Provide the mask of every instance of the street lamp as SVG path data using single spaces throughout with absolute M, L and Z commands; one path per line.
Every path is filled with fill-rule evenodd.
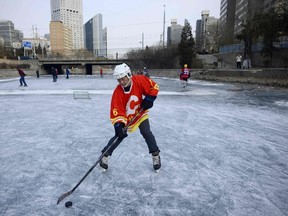
M 142 33 L 142 43 L 140 40 L 140 42 L 142 45 L 142 51 L 144 48 L 144 33 Z
M 165 46 L 165 5 L 163 5 L 164 7 L 164 11 L 163 24 L 163 49 Z

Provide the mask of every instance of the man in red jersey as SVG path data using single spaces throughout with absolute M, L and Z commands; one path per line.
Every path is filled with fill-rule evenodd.
M 186 87 L 188 83 L 188 78 L 190 78 L 190 68 L 188 68 L 187 64 L 184 64 L 184 69 L 183 67 L 180 75 L 180 79 L 183 85 L 183 87 Z
M 108 169 L 108 158 L 116 148 L 122 141 L 122 140 L 128 136 L 126 132 L 132 132 L 139 128 L 141 134 L 145 140 L 152 157 L 153 163 L 153 168 L 156 170 L 160 169 L 161 165 L 160 154 L 159 156 L 160 151 L 158 147 L 154 136 L 150 129 L 150 126 L 148 118 L 148 109 L 152 108 L 154 100 L 156 99 L 159 89 L 158 85 L 151 79 L 143 75 L 132 76 L 131 70 L 127 64 L 124 63 L 115 67 L 113 75 L 118 81 L 118 84 L 113 93 L 111 101 L 110 114 L 110 118 L 115 130 L 115 135 L 103 149 L 102 154 L 110 145 L 110 143 L 114 141 L 117 136 L 117 140 L 104 156 L 100 162 L 100 166 L 105 169 Z M 138 117 L 134 118 L 140 111 L 142 109 L 144 110 Z M 129 125 L 126 131 L 124 128 L 128 123 Z M 133 122 L 129 124 L 132 118 Z

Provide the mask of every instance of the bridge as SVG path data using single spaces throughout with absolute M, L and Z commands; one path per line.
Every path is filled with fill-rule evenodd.
M 69 68 L 74 67 L 80 66 L 85 67 L 86 74 L 88 75 L 92 75 L 92 69 L 93 65 L 105 66 L 108 65 L 116 65 L 129 62 L 129 60 L 127 59 L 78 59 L 57 59 L 59 58 L 52 59 L 48 58 L 50 59 L 39 59 L 38 63 L 41 68 L 45 70 L 49 73 L 50 72 L 52 67 L 57 68 L 58 71 L 62 73 L 63 72 L 63 65 L 66 69 L 67 65 Z

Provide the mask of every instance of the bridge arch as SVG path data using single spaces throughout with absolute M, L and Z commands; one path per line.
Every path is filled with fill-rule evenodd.
M 85 68 L 85 74 L 88 75 L 92 75 L 93 73 L 93 65 L 105 66 L 109 65 L 110 66 L 117 65 L 123 63 L 128 63 L 129 65 L 129 60 L 125 59 L 110 60 L 110 59 L 93 60 L 81 59 L 40 59 L 38 65 L 42 68 L 49 73 L 50 73 L 52 67 L 56 67 L 60 74 L 65 72 L 62 69 L 63 66 L 84 66 Z

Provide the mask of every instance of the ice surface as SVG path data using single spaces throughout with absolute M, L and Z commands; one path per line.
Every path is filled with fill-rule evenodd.
M 134 215 L 160 216 L 158 215 L 244 216 L 251 215 L 255 216 L 288 215 L 288 105 L 288 97 L 287 90 L 243 85 L 192 81 L 184 90 L 178 79 L 152 78 L 160 85 L 160 93 L 150 113 L 150 124 L 161 151 L 162 167 L 158 174 L 154 172 L 152 166 L 152 160 L 146 145 L 138 130 L 129 135 L 114 152 L 109 164 L 109 169 L 104 173 L 97 166 L 75 191 L 58 205 L 56 203 L 60 195 L 72 189 L 100 156 L 100 152 L 114 134 L 114 130 L 109 119 L 109 112 L 111 95 L 117 82 L 110 76 L 102 78 L 95 76 L 73 76 L 68 80 L 61 75 L 57 83 L 53 83 L 51 76 L 41 76 L 40 79 L 26 77 L 28 87 L 19 87 L 18 79 L 0 80 L 0 131 L 1 135 L 0 146 L 0 215 L 6 216 L 73 215 Z M 91 99 L 73 100 L 73 91 L 88 91 Z M 64 205 L 67 200 L 73 201 L 73 207 L 68 209 Z

